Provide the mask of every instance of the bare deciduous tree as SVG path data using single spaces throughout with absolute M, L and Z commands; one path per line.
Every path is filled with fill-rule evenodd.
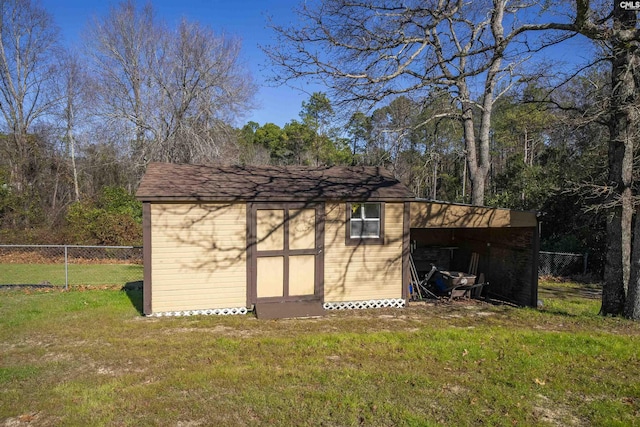
M 101 115 L 111 120 L 127 123 L 133 135 L 133 157 L 138 166 L 144 167 L 149 160 L 177 162 L 210 162 L 218 158 L 234 135 L 229 125 L 250 108 L 254 90 L 252 80 L 240 62 L 239 56 L 241 44 L 238 40 L 214 33 L 210 28 L 183 19 L 174 31 L 156 19 L 150 4 L 139 10 L 131 0 L 111 9 L 110 14 L 95 23 L 89 34 L 89 45 L 99 83 L 97 88 L 101 94 Z
M 97 96 L 96 114 L 102 117 L 107 123 L 111 122 L 113 128 L 132 132 L 133 137 L 127 134 L 121 135 L 123 139 L 131 141 L 133 157 L 139 161 L 143 160 L 149 132 L 148 126 L 151 102 L 149 93 L 151 84 L 149 64 L 154 53 L 153 44 L 157 37 L 153 11 L 150 3 L 139 10 L 132 0 L 111 7 L 109 14 L 102 19 L 94 19 L 86 36 L 88 52 L 93 61 L 93 73 L 96 83 L 94 90 Z
M 60 94 L 61 102 L 57 110 L 57 115 L 60 122 L 60 132 L 65 145 L 65 149 L 70 163 L 73 183 L 73 193 L 75 202 L 80 200 L 80 189 L 77 159 L 78 147 L 78 134 L 81 127 L 86 128 L 90 123 L 90 105 L 93 99 L 90 89 L 91 81 L 86 71 L 85 65 L 76 52 L 68 51 L 60 55 L 60 70 L 57 87 Z
M 489 149 L 491 118 L 494 103 L 513 82 L 519 64 L 525 56 L 514 54 L 514 41 L 522 41 L 526 31 L 537 27 L 521 24 L 517 14 L 537 3 L 490 0 L 475 2 L 436 0 L 403 2 L 398 4 L 375 0 L 325 0 L 314 6 L 304 4 L 298 12 L 303 24 L 293 28 L 273 26 L 279 38 L 279 46 L 263 48 L 271 60 L 283 73 L 276 76 L 275 80 L 281 82 L 297 79 L 314 78 L 330 88 L 334 96 L 346 103 L 366 103 L 373 104 L 405 94 L 419 101 L 427 98 L 428 91 L 444 87 L 451 93 L 454 103 L 449 110 L 429 119 L 433 119 L 443 115 L 455 116 L 463 126 L 467 160 L 472 186 L 472 204 L 484 205 L 485 186 L 491 162 Z M 539 39 L 539 46 L 532 42 L 520 45 L 528 51 L 538 49 L 550 41 Z M 498 91 L 500 81 L 502 90 Z
M 156 95 L 157 107 L 152 115 L 154 139 L 150 157 L 167 161 L 210 161 L 220 157 L 222 150 L 232 137 L 231 128 L 227 125 L 232 123 L 248 109 L 254 88 L 251 79 L 242 67 L 239 59 L 241 44 L 239 40 L 216 34 L 209 28 L 183 19 L 175 31 L 164 30 L 160 37 L 161 42 L 160 49 L 163 55 L 155 55 L 151 67 L 152 79 L 159 89 Z
M 50 113 L 57 101 L 51 88 L 53 80 L 56 76 L 54 60 L 57 51 L 58 31 L 49 14 L 30 0 L 1 0 L 0 6 L 0 111 L 3 125 L 9 137 L 5 139 L 6 158 L 9 163 L 11 185 L 20 191 L 29 185 L 29 174 L 30 140 L 28 136 L 37 120 Z

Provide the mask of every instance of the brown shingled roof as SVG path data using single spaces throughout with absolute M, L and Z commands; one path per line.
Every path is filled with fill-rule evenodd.
M 283 201 L 364 200 L 407 200 L 416 197 L 384 168 L 357 166 L 350 167 L 258 166 L 214 166 L 153 163 L 148 166 L 135 197 L 143 201 Z

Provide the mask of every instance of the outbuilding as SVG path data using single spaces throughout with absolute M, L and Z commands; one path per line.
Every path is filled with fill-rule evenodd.
M 144 261 L 143 312 L 149 315 L 235 314 L 254 308 L 259 318 L 319 315 L 328 309 L 384 307 L 403 307 L 408 299 L 411 250 L 448 251 L 451 267 L 462 263 L 468 254 L 480 252 L 480 267 L 485 269 L 492 288 L 512 295 L 518 304 L 531 305 L 537 297 L 537 278 L 530 273 L 524 281 L 518 278 L 533 268 L 537 254 L 537 223 L 533 214 L 416 200 L 409 189 L 381 167 L 215 166 L 152 163 L 148 167 L 137 192 L 137 198 L 143 202 Z M 503 274 L 501 264 L 494 257 L 505 251 L 519 254 L 523 251 L 530 253 L 515 271 Z M 517 276 L 518 280 L 504 287 L 494 286 L 495 279 L 506 280 Z M 521 241 L 522 246 L 505 248 L 501 243 L 515 241 Z
M 467 272 L 473 266 L 473 273 L 478 275 L 478 281 L 490 284 L 484 290 L 484 296 L 500 301 L 510 302 L 520 306 L 537 307 L 538 293 L 539 222 L 537 212 L 475 206 L 416 199 L 411 204 L 410 221 L 411 251 L 416 267 L 420 271 L 427 270 L 431 264 L 437 264 L 441 269 Z

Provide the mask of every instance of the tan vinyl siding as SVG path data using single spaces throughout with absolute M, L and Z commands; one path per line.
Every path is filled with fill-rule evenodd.
M 411 228 L 492 228 L 515 227 L 535 227 L 537 223 L 535 212 L 516 211 L 495 208 L 449 204 L 430 202 L 411 202 Z
M 155 312 L 240 307 L 246 306 L 246 203 L 234 204 L 151 204 L 152 239 L 152 308 Z
M 325 236 L 325 261 L 324 278 L 325 302 L 357 301 L 375 299 L 402 298 L 402 271 L 403 203 L 385 203 L 384 245 L 363 245 L 349 246 L 345 245 L 346 235 L 345 225 L 346 219 L 346 203 L 326 203 Z

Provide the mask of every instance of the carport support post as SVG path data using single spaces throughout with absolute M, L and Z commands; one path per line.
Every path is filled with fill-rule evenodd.
M 68 247 L 66 244 L 64 247 L 64 256 L 65 276 L 65 291 L 69 290 L 68 289 Z
M 536 215 L 536 226 L 534 230 L 533 240 L 532 269 L 532 276 L 531 299 L 531 307 L 538 307 L 538 275 L 539 263 L 540 241 L 541 229 L 542 223 L 540 219 L 540 214 L 539 211 Z

